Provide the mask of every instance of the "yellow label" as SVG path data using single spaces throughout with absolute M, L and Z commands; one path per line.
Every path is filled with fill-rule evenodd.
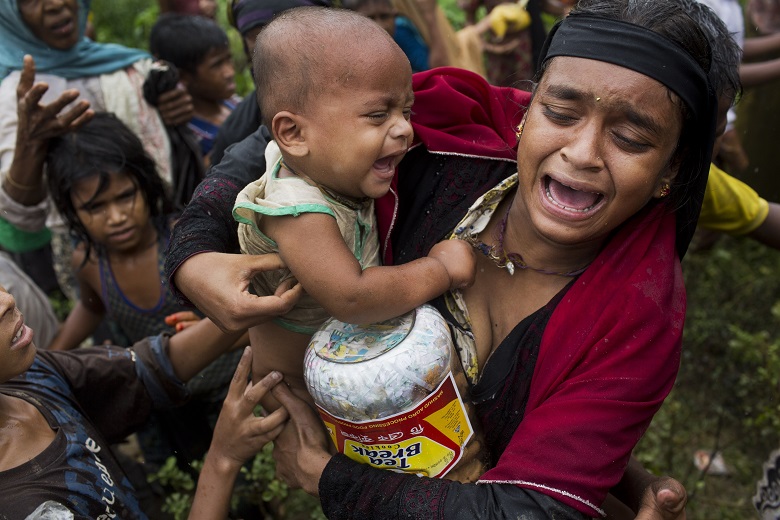
M 412 408 L 381 420 L 354 422 L 335 417 L 320 409 L 320 413 L 331 438 L 338 450 L 354 460 L 380 468 L 406 472 L 433 477 L 442 477 L 461 459 L 465 445 L 473 434 L 473 430 L 451 373 L 422 401 Z

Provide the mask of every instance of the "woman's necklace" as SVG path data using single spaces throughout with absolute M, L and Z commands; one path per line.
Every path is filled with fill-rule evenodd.
M 522 256 L 518 253 L 510 252 L 506 252 L 504 248 L 504 240 L 511 204 L 510 204 L 498 226 L 495 238 L 495 245 L 489 245 L 477 239 L 476 235 L 469 235 L 464 239 L 489 259 L 494 262 L 497 267 L 507 270 L 510 275 L 514 275 L 515 269 L 529 269 L 545 275 L 554 275 L 568 277 L 573 277 L 578 275 L 585 271 L 590 264 L 590 262 L 584 266 L 573 271 L 563 272 L 551 271 L 530 266 L 525 262 Z

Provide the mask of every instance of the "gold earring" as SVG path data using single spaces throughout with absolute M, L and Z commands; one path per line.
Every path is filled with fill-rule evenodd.
M 524 126 L 524 119 L 518 126 L 516 130 L 516 137 L 518 141 L 522 135 Z
M 660 197 L 665 197 L 669 195 L 671 191 L 671 188 L 669 183 L 664 183 L 661 188 L 660 191 Z

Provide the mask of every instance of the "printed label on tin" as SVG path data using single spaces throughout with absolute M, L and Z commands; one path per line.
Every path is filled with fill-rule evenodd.
M 380 420 L 356 422 L 335 417 L 320 408 L 320 414 L 338 451 L 359 462 L 369 464 L 375 467 L 417 474 L 422 476 L 443 477 L 462 457 L 463 449 L 474 433 L 451 371 L 438 387 L 413 408 Z

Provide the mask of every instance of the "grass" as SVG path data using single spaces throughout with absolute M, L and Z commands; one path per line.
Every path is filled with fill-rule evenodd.
M 751 500 L 764 461 L 771 451 L 780 447 L 780 279 L 780 254 L 746 239 L 724 239 L 711 250 L 690 253 L 683 265 L 688 293 L 688 310 L 680 371 L 674 390 L 661 409 L 635 453 L 650 469 L 659 474 L 669 474 L 681 480 L 690 494 L 688 519 L 742 519 L 756 516 Z M 725 476 L 710 475 L 699 470 L 693 464 L 694 451 L 721 452 L 729 471 Z

